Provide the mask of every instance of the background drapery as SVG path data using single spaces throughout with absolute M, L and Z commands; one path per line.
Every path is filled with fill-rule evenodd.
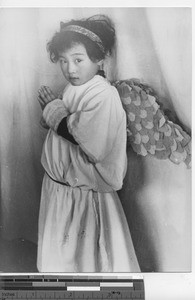
M 139 78 L 152 86 L 161 98 L 165 106 L 175 112 L 186 129 L 191 128 L 191 8 L 79 8 L 1 8 L 0 13 L 0 152 L 1 198 L 0 206 L 1 214 L 1 232 L 3 237 L 10 240 L 17 238 L 22 238 L 37 243 L 37 229 L 39 205 L 43 170 L 40 164 L 41 151 L 46 132 L 39 124 L 41 112 L 37 99 L 37 91 L 40 85 L 48 85 L 57 93 L 63 89 L 64 81 L 58 65 L 52 64 L 49 60 L 46 50 L 46 44 L 53 34 L 59 27 L 59 22 L 75 18 L 85 17 L 100 13 L 106 14 L 111 17 L 115 25 L 117 37 L 116 50 L 111 60 L 107 59 L 104 66 L 109 80 L 133 78 Z M 128 221 L 140 265 L 146 271 L 189 271 L 191 264 L 191 171 L 186 169 L 185 164 L 175 165 L 169 161 L 162 161 L 149 157 L 143 158 L 128 150 L 128 168 L 123 189 L 119 193 Z

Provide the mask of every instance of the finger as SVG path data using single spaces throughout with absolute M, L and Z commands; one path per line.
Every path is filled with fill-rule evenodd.
M 40 89 L 40 92 L 44 95 L 46 96 L 48 94 L 46 89 L 44 89 L 46 88 L 42 86 Z
M 56 97 L 52 91 L 49 87 L 46 87 L 47 92 L 49 96 L 50 96 L 53 101 Z
M 39 94 L 37 97 L 38 101 L 42 101 L 43 100 L 41 96 Z
M 39 104 L 41 107 L 42 108 L 46 105 L 44 104 L 40 101 L 39 100 Z
M 43 97 L 43 94 L 41 90 L 38 90 L 38 97 Z
M 47 92 L 47 93 L 52 94 L 53 94 L 50 88 L 46 86 L 45 89 Z
M 45 95 L 42 89 L 40 88 L 38 91 L 38 95 L 42 97 L 46 96 Z
M 49 94 L 49 95 L 53 95 L 53 93 L 51 89 L 47 86 L 44 87 L 45 92 Z
M 47 99 L 47 101 L 51 101 L 55 99 L 55 97 L 49 87 L 44 87 L 42 90 L 43 93 Z
M 39 92 L 39 94 L 45 102 L 50 102 L 52 100 L 48 92 L 44 89 L 40 89 Z
M 39 103 L 42 105 L 46 104 L 45 103 L 44 100 L 40 97 L 37 98 Z

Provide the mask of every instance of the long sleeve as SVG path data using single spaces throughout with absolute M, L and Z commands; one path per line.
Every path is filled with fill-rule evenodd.
M 66 109 L 64 104 L 62 100 L 58 99 L 55 99 L 47 104 L 44 109 L 43 112 L 43 117 L 46 123 L 49 127 L 55 131 L 57 131 L 57 129 L 62 119 L 68 115 L 68 111 Z
M 76 145 L 78 145 L 78 144 L 74 138 L 69 132 L 67 125 L 67 117 L 66 117 L 62 119 L 57 129 L 57 134 L 63 137 L 63 138 Z

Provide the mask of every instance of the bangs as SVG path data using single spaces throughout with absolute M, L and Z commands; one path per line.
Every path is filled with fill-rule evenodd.
M 81 37 L 80 39 L 79 34 L 72 32 L 66 32 L 62 35 L 60 35 L 57 41 L 56 45 L 56 49 L 60 52 L 67 50 L 73 47 L 74 45 L 79 44 L 84 44 L 81 41 Z
M 52 62 L 57 62 L 59 59 L 59 53 L 67 50 L 71 48 L 77 44 L 81 44 L 84 46 L 89 57 L 92 61 L 99 60 L 103 58 L 101 52 L 96 44 L 87 37 L 84 36 L 79 33 L 75 32 L 64 31 L 66 32 L 60 32 L 55 34 L 53 38 L 47 45 L 47 49 L 50 55 L 50 58 Z

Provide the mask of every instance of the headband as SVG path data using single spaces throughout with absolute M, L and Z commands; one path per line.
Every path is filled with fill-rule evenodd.
M 76 25 L 69 25 L 61 29 L 63 31 L 71 31 L 76 32 L 82 34 L 86 36 L 97 44 L 101 51 L 105 54 L 105 50 L 101 39 L 100 39 L 98 35 L 97 35 L 93 32 L 83 27 Z

